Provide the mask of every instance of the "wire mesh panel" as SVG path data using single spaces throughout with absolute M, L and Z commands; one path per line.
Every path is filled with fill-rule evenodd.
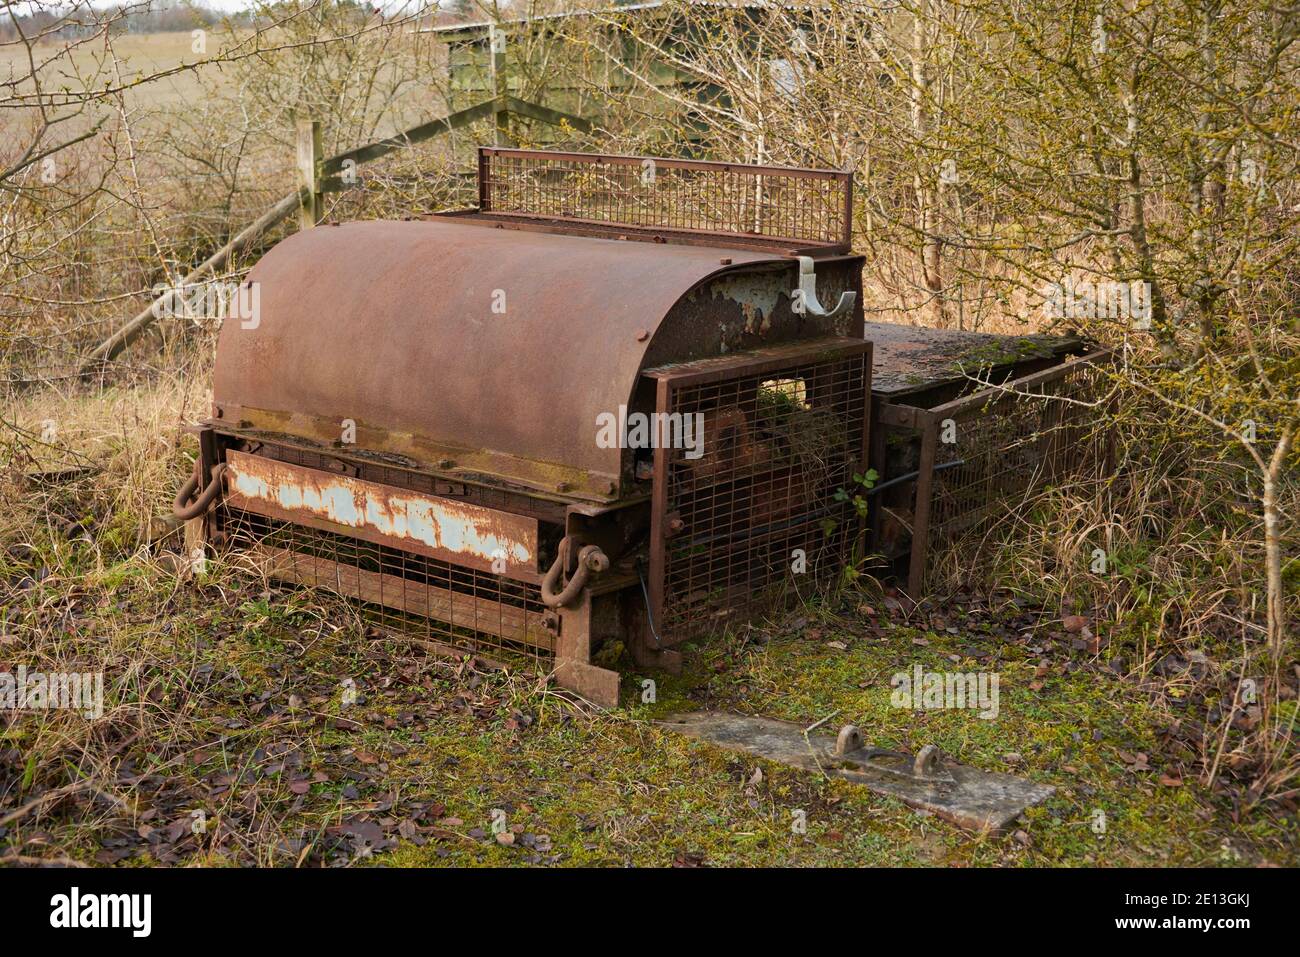
M 866 406 L 870 380 L 870 347 L 860 343 L 846 351 L 776 366 L 769 362 L 748 374 L 740 367 L 726 377 L 686 375 L 661 381 L 661 412 L 674 417 L 699 440 L 693 448 L 662 449 L 659 453 L 664 491 L 660 524 L 664 543 L 659 563 L 652 562 L 652 578 L 661 583 L 659 607 L 663 633 L 673 642 L 769 610 L 796 594 L 806 596 L 845 567 L 862 530 L 854 498 L 864 490 L 852 478 L 865 460 Z
M 544 608 L 538 586 L 345 535 L 225 506 L 220 509 L 221 526 L 231 544 L 249 556 L 260 571 L 276 580 L 329 590 L 358 601 L 366 617 L 381 626 L 416 635 L 468 652 L 501 651 L 537 657 L 554 655 L 554 636 L 543 623 Z
M 850 237 L 852 174 L 839 171 L 757 166 L 673 159 L 486 148 L 480 148 L 480 211 L 727 236 L 748 236 L 848 249 Z
M 929 548 L 947 544 L 964 532 L 983 530 L 1021 502 L 1025 495 L 1047 483 L 1094 474 L 1107 458 L 1108 435 L 1094 405 L 1104 393 L 1104 363 L 1092 357 L 991 388 L 932 410 L 931 415 L 937 435 L 929 517 Z

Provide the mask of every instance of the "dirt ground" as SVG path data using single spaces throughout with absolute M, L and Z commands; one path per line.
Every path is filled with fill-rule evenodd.
M 92 394 L 35 392 L 14 411 L 25 428 L 57 423 L 60 449 L 27 469 L 53 469 L 59 480 L 39 486 L 0 485 L 0 670 L 104 671 L 104 714 L 92 721 L 73 711 L 0 712 L 0 860 L 305 866 L 480 864 L 595 865 L 1295 865 L 1300 836 L 1294 802 L 1252 800 L 1253 771 L 1232 747 L 1205 749 L 1213 701 L 1232 698 L 1230 667 L 1211 656 L 1154 652 L 1144 621 L 1106 622 L 1092 612 L 1086 635 L 1062 611 L 1024 594 L 958 595 L 933 608 L 911 609 L 865 577 L 837 597 L 809 603 L 774 621 L 688 645 L 683 675 L 640 675 L 625 661 L 622 708 L 604 713 L 547 686 L 543 667 L 524 663 L 507 673 L 430 655 L 416 643 L 377 632 L 340 598 L 260 581 L 220 554 L 195 578 L 177 533 L 160 522 L 195 450 L 184 426 L 202 409 L 207 372 L 202 366 L 181 376 Z M 705 708 L 862 728 L 869 743 L 912 752 L 930 742 L 961 763 L 1053 785 L 1057 792 L 1001 837 L 975 835 L 849 783 L 731 753 L 662 730 L 652 722 L 672 712 Z M 891 676 L 919 665 L 926 671 L 997 672 L 1001 684 L 995 721 L 967 709 L 918 711 L 891 705 Z M 646 678 L 656 681 L 654 703 L 643 700 Z M 1213 769 L 1202 756 L 1223 752 Z
M 48 569 L 18 583 L 17 620 L 39 628 L 57 620 L 70 640 L 101 646 L 111 687 L 104 717 L 94 723 L 68 714 L 10 719 L 0 735 L 0 855 L 124 864 L 405 865 L 468 864 L 613 865 L 1202 865 L 1295 863 L 1295 817 L 1262 813 L 1244 817 L 1200 788 L 1167 709 L 1143 700 L 1113 668 L 1116 652 L 1081 652 L 1056 620 L 1010 603 L 997 610 L 973 600 L 909 623 L 895 601 L 806 608 L 781 624 L 709 641 L 691 650 L 683 677 L 655 676 L 657 702 L 642 704 L 644 675 L 626 677 L 623 708 L 603 714 L 546 687 L 536 672 L 501 673 L 426 655 L 412 644 L 374 633 L 341 601 L 239 579 L 215 563 L 201 582 L 144 557 L 106 569 L 73 587 Z M 653 718 L 701 706 L 800 721 L 856 722 L 875 744 L 910 750 L 931 742 L 970 766 L 1011 771 L 1058 789 L 1003 838 L 975 835 L 854 785 L 723 751 L 658 729 Z M 918 663 L 928 670 L 997 671 L 1001 676 L 1000 714 L 990 722 L 969 711 L 917 712 L 890 707 L 890 676 Z M 806 834 L 792 827 L 797 811 L 807 821 Z M 0 660 L 17 651 L 11 636 Z

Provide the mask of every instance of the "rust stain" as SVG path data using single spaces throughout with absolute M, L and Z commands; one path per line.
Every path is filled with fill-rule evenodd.
M 663 245 L 503 229 L 467 221 L 367 222 L 295 233 L 266 253 L 249 276 L 260 288 L 261 322 L 255 330 L 225 323 L 219 340 L 213 382 L 214 404 L 268 410 L 285 418 L 288 435 L 336 439 L 343 418 L 372 428 L 356 435 L 357 448 L 407 455 L 431 466 L 417 449 L 448 448 L 447 458 L 463 463 L 453 449 L 472 451 L 500 479 L 550 492 L 563 480 L 569 497 L 602 502 L 614 496 L 606 490 L 624 474 L 625 450 L 596 445 L 593 424 L 599 414 L 629 403 L 641 365 L 679 299 L 700 283 L 729 269 L 768 267 L 788 275 L 791 262 L 778 253 L 703 246 Z M 505 316 L 491 311 L 496 289 L 509 290 Z M 573 317 L 601 317 L 593 329 L 581 332 Z M 712 328 L 703 323 L 679 334 L 705 338 Z M 328 425 L 329 436 L 317 435 L 314 424 Z M 734 260 L 732 267 L 719 265 L 720 253 Z
M 337 475 L 232 451 L 227 454 L 229 483 L 232 497 L 247 502 L 261 502 L 290 515 L 309 515 L 347 528 L 368 530 L 400 544 L 420 543 L 437 553 L 462 560 L 468 557 L 520 567 L 535 567 L 537 551 L 535 522 L 472 504 L 420 495 L 369 481 Z

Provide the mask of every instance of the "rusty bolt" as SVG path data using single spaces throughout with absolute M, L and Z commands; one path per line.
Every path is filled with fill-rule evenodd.
M 556 491 L 561 493 L 569 491 L 571 487 L 570 483 L 563 481 L 556 484 L 555 489 Z
M 450 459 L 440 459 L 437 463 L 437 467 L 441 469 L 449 469 L 453 467 L 455 463 Z
M 649 333 L 647 329 L 642 328 L 637 330 L 636 335 L 636 340 L 643 343 L 649 337 Z

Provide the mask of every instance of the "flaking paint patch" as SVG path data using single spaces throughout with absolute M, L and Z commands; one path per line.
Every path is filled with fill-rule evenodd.
M 286 510 L 308 512 L 339 525 L 354 528 L 367 527 L 394 538 L 421 542 L 429 547 L 490 560 L 500 558 L 517 565 L 529 565 L 535 557 L 529 545 L 490 529 L 490 512 L 474 506 L 383 492 L 379 486 L 362 480 L 331 476 L 315 480 L 312 471 L 286 467 L 269 460 L 258 460 L 255 466 L 266 471 L 266 475 L 254 474 L 243 467 L 245 456 L 231 456 L 230 469 L 234 491 L 245 498 L 265 501 Z M 305 481 L 293 481 L 295 473 L 303 475 Z
M 790 294 L 788 277 L 781 273 L 766 272 L 755 274 L 743 274 L 716 279 L 708 288 L 714 299 L 720 298 L 732 301 L 740 305 L 748 326 L 753 325 L 755 333 L 765 322 L 770 326 L 770 319 L 782 296 Z

